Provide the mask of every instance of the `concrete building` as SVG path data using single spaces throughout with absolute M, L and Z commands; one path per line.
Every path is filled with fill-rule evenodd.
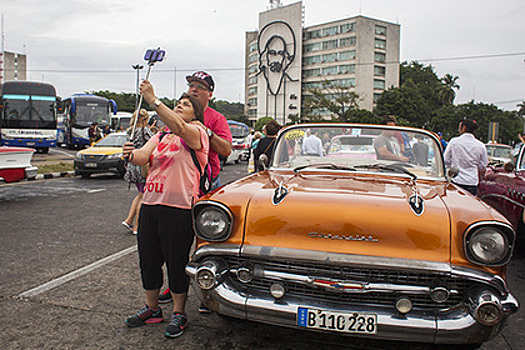
M 245 112 L 251 122 L 265 116 L 271 116 L 284 125 L 293 115 L 300 115 L 304 99 L 309 93 L 310 89 L 321 87 L 321 83 L 325 80 L 354 92 L 359 96 L 358 104 L 359 108 L 372 110 L 376 100 L 384 90 L 399 84 L 399 65 L 400 25 L 361 16 L 356 16 L 307 27 L 304 26 L 304 9 L 301 1 L 293 4 L 272 9 L 259 14 L 259 31 L 246 33 L 245 63 L 246 67 L 245 84 Z M 330 116 L 326 111 L 319 111 L 320 115 L 326 118 Z
M 27 57 L 25 54 L 21 54 L 7 51 L 5 51 L 3 57 L 0 56 L 0 60 L 4 62 L 0 66 L 3 70 L 0 71 L 0 83 L 3 83 L 4 81 L 17 80 L 27 80 Z M 0 55 L 2 55 L 1 51 Z

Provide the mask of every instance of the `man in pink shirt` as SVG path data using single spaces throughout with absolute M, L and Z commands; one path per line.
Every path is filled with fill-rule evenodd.
M 203 71 L 198 71 L 186 77 L 188 84 L 188 94 L 198 100 L 204 107 L 204 125 L 209 138 L 210 147 L 208 157 L 212 172 L 212 190 L 220 186 L 220 179 L 219 174 L 221 169 L 220 164 L 219 155 L 226 157 L 230 155 L 232 147 L 232 137 L 230 129 L 226 119 L 223 115 L 209 106 L 209 102 L 212 98 L 215 86 L 212 76 Z M 165 303 L 171 302 L 171 292 L 167 289 L 159 295 L 159 303 Z M 202 304 L 199 308 L 199 312 L 204 313 L 212 312 Z
M 212 98 L 215 86 L 213 78 L 207 72 L 199 71 L 185 77 L 188 83 L 188 94 L 196 98 L 199 102 L 205 106 L 204 117 L 204 122 L 210 141 L 210 151 L 208 159 L 212 169 L 213 181 L 212 190 L 220 185 L 220 180 L 219 176 L 220 170 L 220 164 L 219 155 L 226 157 L 230 155 L 232 147 L 232 137 L 230 129 L 226 119 L 223 115 L 209 106 L 209 102 Z

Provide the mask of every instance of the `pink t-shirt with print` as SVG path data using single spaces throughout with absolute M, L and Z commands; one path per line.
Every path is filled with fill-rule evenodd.
M 152 205 L 158 204 L 185 209 L 190 209 L 194 201 L 198 198 L 200 174 L 191 157 L 189 150 L 184 147 L 179 136 L 170 133 L 165 135 L 159 143 L 160 132 L 152 138 L 148 142 L 153 142 L 158 145 L 154 150 L 150 158 L 149 165 L 149 171 L 146 182 L 143 200 L 143 204 Z M 202 170 L 207 163 L 209 148 L 209 140 L 205 130 L 199 127 L 202 148 L 195 152 Z

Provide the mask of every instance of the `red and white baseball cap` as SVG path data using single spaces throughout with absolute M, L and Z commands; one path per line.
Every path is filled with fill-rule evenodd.
M 198 71 L 190 75 L 186 76 L 186 80 L 189 82 L 196 81 L 201 83 L 207 87 L 210 91 L 214 91 L 214 88 L 215 84 L 213 79 L 212 76 L 207 73 L 203 71 Z

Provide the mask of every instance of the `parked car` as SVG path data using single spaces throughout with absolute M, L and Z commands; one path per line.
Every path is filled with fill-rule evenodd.
M 110 172 L 118 174 L 122 178 L 125 173 L 125 163 L 122 157 L 122 146 L 129 138 L 128 134 L 124 132 L 116 132 L 110 134 L 96 143 L 92 146 L 77 153 L 74 160 L 74 164 L 75 174 L 87 178 L 92 174 Z
M 512 256 L 515 233 L 508 220 L 480 200 L 451 183 L 445 172 L 441 148 L 435 134 L 419 129 L 370 125 L 344 124 L 299 124 L 281 129 L 270 163 L 261 159 L 269 168 L 216 189 L 196 202 L 192 210 L 193 225 L 198 238 L 195 252 L 186 268 L 198 298 L 211 309 L 223 315 L 281 326 L 325 332 L 337 332 L 366 338 L 437 343 L 479 344 L 496 336 L 508 317 L 518 310 L 518 302 L 509 291 L 505 276 L 505 266 Z M 308 127 L 334 140 L 345 135 L 373 135 L 393 143 L 394 133 L 402 133 L 411 140 L 420 139 L 432 149 L 424 162 L 402 162 L 366 157 L 336 157 L 303 155 L 300 145 Z
M 248 140 L 249 128 L 246 124 L 232 120 L 228 120 L 229 127 L 232 134 L 232 149 L 231 154 L 227 157 L 226 161 L 238 163 L 242 160 L 248 160 L 250 152 L 250 146 Z
M 376 157 L 374 146 L 375 135 L 340 135 L 332 139 L 326 150 L 326 157 L 343 157 L 362 158 L 375 159 Z
M 509 145 L 493 143 L 487 143 L 486 146 L 489 164 L 503 164 L 509 162 L 513 160 L 512 154 L 513 150 L 511 146 Z
M 0 146 L 0 182 L 7 182 L 7 183 L 19 181 L 26 179 L 34 179 L 36 176 L 39 168 L 31 164 L 32 157 L 36 150 L 31 148 L 8 146 Z
M 525 194 L 525 148 L 522 147 L 516 161 L 510 161 L 504 164 L 499 163 L 489 166 L 479 184 L 478 189 L 478 196 L 505 216 L 512 224 L 516 231 L 522 231 L 521 227 L 524 222 Z

